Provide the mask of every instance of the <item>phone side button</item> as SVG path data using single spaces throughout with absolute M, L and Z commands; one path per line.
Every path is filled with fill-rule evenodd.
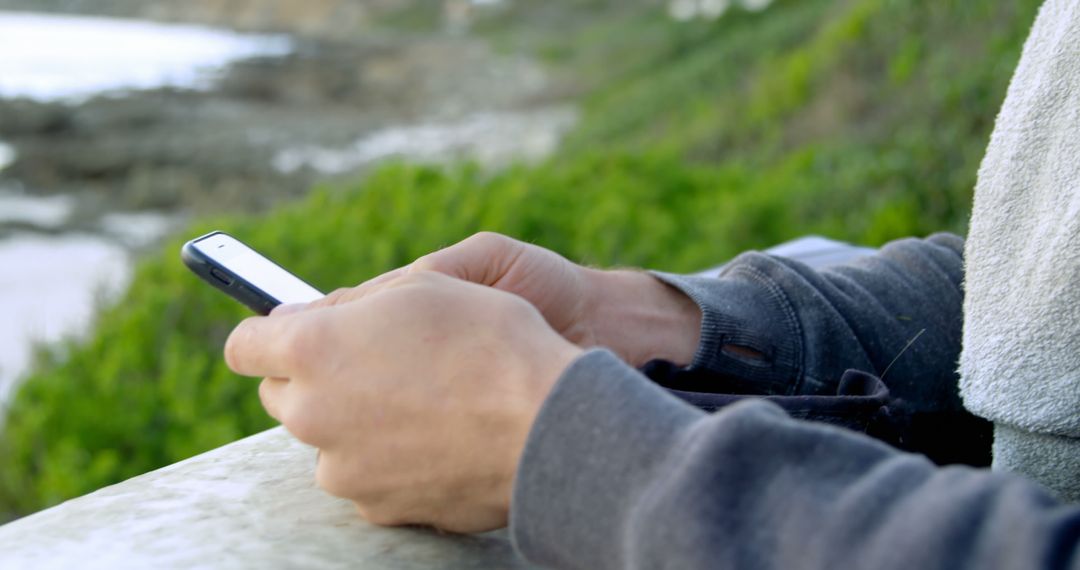
M 210 272 L 211 276 L 222 283 L 226 285 L 231 285 L 233 281 L 230 277 L 226 275 L 222 272 L 215 268 L 210 268 Z

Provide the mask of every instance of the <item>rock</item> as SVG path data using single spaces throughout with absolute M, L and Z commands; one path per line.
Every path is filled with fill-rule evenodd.
M 167 22 L 197 23 L 231 28 L 243 31 L 264 31 L 285 32 L 312 38 L 353 38 L 370 29 L 376 21 L 387 14 L 429 5 L 437 5 L 429 0 L 414 0 L 410 2 L 399 0 L 307 0 L 300 2 L 293 0 L 190 0 L 182 2 L 165 0 L 0 0 L 0 10 L 13 10 L 86 14 L 145 19 Z
M 60 104 L 42 103 L 24 99 L 12 100 L 6 100 L 0 99 L 0 137 L 8 138 L 19 136 L 42 134 L 59 135 L 69 130 L 71 126 L 71 114 L 70 109 Z
M 262 57 L 240 61 L 227 68 L 210 91 L 196 91 L 167 88 L 96 97 L 76 105 L 0 100 L 0 138 L 14 147 L 16 159 L 3 173 L 37 194 L 68 193 L 94 197 L 119 208 L 214 213 L 225 211 L 257 212 L 304 193 L 321 174 L 313 169 L 278 169 L 274 160 L 290 148 L 346 148 L 371 135 L 399 125 L 451 124 L 479 113 L 526 111 L 551 104 L 544 95 L 550 83 L 541 67 L 523 58 L 494 55 L 484 44 L 465 38 L 429 37 L 350 41 L 298 41 L 292 54 L 281 58 Z M 338 174 L 350 175 L 363 171 L 370 161 L 361 161 Z M 532 120 L 529 128 L 561 130 L 565 127 Z

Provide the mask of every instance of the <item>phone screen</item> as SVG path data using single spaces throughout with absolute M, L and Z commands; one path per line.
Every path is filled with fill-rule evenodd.
M 214 234 L 191 244 L 208 258 L 230 271 L 243 280 L 284 304 L 312 302 L 325 296 L 321 292 L 236 239 L 224 234 Z M 220 276 L 223 280 L 228 277 Z

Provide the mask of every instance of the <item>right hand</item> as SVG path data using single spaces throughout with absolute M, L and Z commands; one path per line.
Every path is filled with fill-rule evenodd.
M 551 329 L 533 305 L 518 296 L 430 271 L 411 271 L 371 292 L 328 306 L 247 319 L 234 330 L 225 346 L 228 366 L 240 374 L 265 377 L 258 390 L 265 409 L 298 439 L 320 449 L 315 479 L 328 492 L 354 501 L 369 521 L 382 525 L 427 524 L 453 532 L 481 532 L 507 525 L 517 467 L 529 433 L 543 403 L 561 374 L 582 352 Z
M 654 358 L 664 358 L 680 364 L 689 364 L 697 347 L 701 321 L 700 310 L 688 297 L 645 273 L 637 271 L 602 271 L 575 264 L 554 252 L 495 233 L 481 232 L 454 245 L 424 256 L 407 266 L 380 276 L 355 288 L 336 291 L 314 305 L 330 305 L 368 294 L 410 271 L 435 271 L 463 280 L 509 292 L 523 298 L 536 307 L 551 327 L 569 341 L 581 347 L 603 346 L 611 349 L 631 365 L 639 366 Z

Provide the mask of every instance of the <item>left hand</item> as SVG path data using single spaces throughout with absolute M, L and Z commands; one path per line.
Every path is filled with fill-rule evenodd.
M 534 305 L 551 327 L 571 342 L 582 347 L 602 346 L 610 349 L 632 366 L 639 367 L 654 359 L 668 360 L 678 365 L 690 365 L 698 348 L 703 317 L 698 305 L 685 294 L 644 272 L 632 270 L 600 270 L 575 264 L 555 252 L 499 234 L 482 232 L 454 245 L 421 257 L 409 265 L 384 274 L 356 287 L 336 290 L 310 306 L 315 307 L 337 304 L 367 295 L 408 272 L 432 271 L 515 294 Z
M 507 525 L 513 480 L 520 455 L 538 410 L 560 374 L 581 351 L 554 331 L 532 305 L 517 296 L 429 271 L 414 271 L 388 281 L 345 303 L 245 320 L 233 332 L 226 345 L 226 358 L 231 369 L 243 375 L 265 376 L 259 391 L 265 408 L 297 438 L 321 450 L 315 478 L 329 493 L 354 500 L 364 518 L 381 525 L 424 524 L 455 532 L 480 532 Z

